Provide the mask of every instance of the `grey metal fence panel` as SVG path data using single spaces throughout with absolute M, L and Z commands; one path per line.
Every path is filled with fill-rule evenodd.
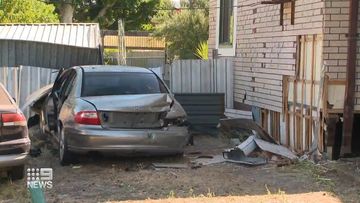
M 220 119 L 224 117 L 224 93 L 176 93 L 175 97 L 179 103 L 183 106 L 188 115 L 188 121 L 194 126 L 203 126 L 216 127 Z
M 233 88 L 233 76 L 234 72 L 232 59 L 226 58 L 220 58 L 222 59 L 200 60 L 175 60 L 170 67 L 170 86 L 171 90 L 175 93 L 225 93 L 225 103 L 227 108 L 233 108 L 234 89 Z
M 21 66 L 19 67 L 0 67 L 0 81 L 14 98 L 16 99 L 17 104 L 21 107 L 25 102 L 28 96 L 37 90 L 49 84 L 54 82 L 57 74 L 57 70 L 53 69 L 37 67 L 25 66 Z M 31 114 L 29 109 L 26 109 L 24 113 L 28 118 Z
M 8 67 L 10 68 L 5 68 L 0 70 L 0 81 L 6 88 L 10 95 L 16 99 L 17 99 L 18 87 L 18 78 L 17 80 L 18 72 L 18 67 Z

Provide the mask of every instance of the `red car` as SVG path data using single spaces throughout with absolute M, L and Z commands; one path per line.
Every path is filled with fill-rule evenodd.
M 18 179 L 22 179 L 24 175 L 24 166 L 29 153 L 30 147 L 30 140 L 28 135 L 28 131 L 26 119 L 14 100 L 10 95 L 5 89 L 3 85 L 0 82 L 0 170 L 6 170 L 11 179 L 15 180 Z

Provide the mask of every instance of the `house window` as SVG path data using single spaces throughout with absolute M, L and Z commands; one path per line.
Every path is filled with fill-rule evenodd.
M 217 54 L 220 56 L 235 56 L 236 39 L 237 9 L 237 0 L 217 0 L 217 6 L 216 37 L 216 44 Z
M 219 28 L 219 47 L 232 47 L 233 43 L 234 25 L 234 4 L 233 0 L 220 0 L 220 7 Z

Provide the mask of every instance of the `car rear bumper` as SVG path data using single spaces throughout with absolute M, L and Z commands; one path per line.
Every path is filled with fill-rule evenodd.
M 28 157 L 28 153 L 23 153 L 21 154 L 17 154 L 5 155 L 1 155 L 0 158 L 0 168 L 4 168 L 9 167 L 21 165 L 25 164 L 26 161 Z
M 0 168 L 7 167 L 9 167 L 21 165 L 25 163 L 28 157 L 28 154 L 30 150 L 30 142 L 29 138 L 21 138 L 23 139 L 18 139 L 10 141 L 0 143 Z
M 152 155 L 169 154 L 182 153 L 188 141 L 189 135 L 187 127 L 182 127 L 172 126 L 161 129 L 143 129 L 129 130 L 125 129 L 119 130 L 90 129 L 66 129 L 65 134 L 69 151 L 79 153 L 98 152 L 116 155 Z

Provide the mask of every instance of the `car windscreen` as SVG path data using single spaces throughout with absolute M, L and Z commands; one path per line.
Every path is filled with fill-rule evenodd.
M 8 95 L 2 87 L 0 85 L 0 105 L 11 105 L 12 103 L 9 97 L 8 96 Z
M 151 73 L 127 72 L 85 72 L 84 74 L 82 88 L 82 97 L 91 96 L 119 95 L 142 94 L 146 94 L 167 93 L 167 90 L 161 81 L 157 78 L 155 74 Z

